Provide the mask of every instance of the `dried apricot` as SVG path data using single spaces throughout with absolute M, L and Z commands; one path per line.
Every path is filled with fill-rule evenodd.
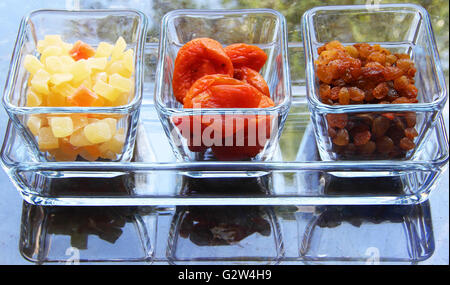
M 229 45 L 224 48 L 226 53 L 230 58 L 234 68 L 248 67 L 258 72 L 259 72 L 264 65 L 267 59 L 266 53 L 260 48 L 256 46 L 243 43 L 238 43 Z
M 257 89 L 262 93 L 265 95 L 270 97 L 270 93 L 269 88 L 265 80 L 264 79 L 258 72 L 251 68 L 247 67 L 243 67 L 239 68 L 235 68 L 234 71 L 234 78 L 242 81 L 247 83 L 251 85 Z
M 193 84 L 187 93 L 184 103 L 184 108 L 257 108 L 261 100 L 262 93 L 257 89 L 249 84 L 233 78 L 219 74 L 214 75 L 207 75 L 202 77 Z
M 195 81 L 205 75 L 212 74 L 224 74 L 232 77 L 234 72 L 233 64 L 220 43 L 212 39 L 206 38 L 196 38 L 182 46 L 177 55 L 175 61 L 172 84 L 174 95 L 178 101 L 182 103 L 186 94 Z

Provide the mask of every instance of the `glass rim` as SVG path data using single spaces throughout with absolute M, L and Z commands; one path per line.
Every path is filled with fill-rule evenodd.
M 440 111 L 445 105 L 448 97 L 448 93 L 441 64 L 429 15 L 427 11 L 420 5 L 407 3 L 403 4 L 356 5 L 319 6 L 308 10 L 303 14 L 301 23 L 306 65 L 307 95 L 307 100 L 314 109 L 322 112 L 331 113 L 379 112 L 401 112 L 416 111 L 420 112 L 433 111 Z M 311 32 L 312 16 L 319 11 L 340 11 L 344 10 L 367 11 L 375 13 L 381 13 L 385 10 L 377 11 L 377 9 L 388 9 L 390 8 L 407 8 L 421 15 L 421 20 L 425 26 L 426 41 L 430 44 L 432 65 L 436 75 L 436 82 L 438 89 L 437 98 L 431 102 L 399 104 L 364 104 L 342 105 L 329 105 L 320 101 L 315 85 L 315 81 L 313 46 Z
M 148 22 L 146 15 L 140 11 L 135 9 L 87 9 L 77 10 L 55 9 L 38 9 L 29 12 L 22 18 L 17 35 L 16 41 L 13 49 L 9 68 L 2 98 L 2 104 L 7 111 L 16 114 L 62 113 L 128 113 L 138 108 L 142 102 L 143 79 L 144 71 L 142 66 L 143 62 Z M 139 20 L 136 35 L 137 35 L 136 50 L 134 55 L 135 59 L 135 95 L 132 101 L 125 105 L 105 107 L 82 107 L 76 106 L 52 107 L 48 106 L 28 107 L 15 105 L 10 102 L 10 98 L 15 89 L 13 84 L 18 78 L 20 67 L 20 55 L 25 42 L 25 35 L 30 19 L 35 15 L 40 13 L 77 14 L 103 14 L 107 15 L 125 13 L 135 14 Z
M 157 110 L 173 114 L 181 114 L 192 115 L 192 113 L 209 114 L 223 114 L 241 112 L 249 114 L 267 112 L 277 112 L 281 109 L 289 109 L 292 99 L 292 94 L 291 89 L 288 56 L 288 47 L 286 21 L 285 17 L 279 12 L 275 10 L 267 8 L 261 8 L 259 9 L 179 9 L 170 11 L 164 15 L 161 21 L 161 27 L 158 64 L 157 64 L 154 94 L 154 100 Z M 210 108 L 194 109 L 170 108 L 163 102 L 161 96 L 163 83 L 165 76 L 164 72 L 166 64 L 164 59 L 166 54 L 167 28 L 169 22 L 174 16 L 183 15 L 187 16 L 192 15 L 196 15 L 203 16 L 211 14 L 224 15 L 257 14 L 265 14 L 274 15 L 279 22 L 281 49 L 281 54 L 283 62 L 283 70 L 284 76 L 283 83 L 285 91 L 285 95 L 280 103 L 273 107 L 265 108 Z

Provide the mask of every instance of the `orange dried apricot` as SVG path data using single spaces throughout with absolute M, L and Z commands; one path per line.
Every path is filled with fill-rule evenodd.
M 256 46 L 243 43 L 236 43 L 225 47 L 225 52 L 230 58 L 233 64 L 234 68 L 248 67 L 254 70 L 259 72 L 264 65 L 267 59 L 266 53 L 260 48 Z
M 232 63 L 229 57 L 225 52 L 221 44 L 213 39 L 205 38 L 196 38 L 185 44 L 179 51 L 175 60 L 172 84 L 174 95 L 179 102 L 183 103 L 186 94 L 195 81 L 205 75 L 212 74 L 223 74 L 233 76 L 234 71 Z
M 270 93 L 269 88 L 265 80 L 264 79 L 258 72 L 251 68 L 247 67 L 243 67 L 239 68 L 235 68 L 234 71 L 234 78 L 242 81 L 247 83 L 251 85 L 257 89 L 262 93 L 265 95 L 270 97 Z

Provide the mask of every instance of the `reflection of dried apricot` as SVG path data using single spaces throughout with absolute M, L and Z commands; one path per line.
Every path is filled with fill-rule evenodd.
M 270 96 L 269 88 L 266 82 L 262 76 L 256 71 L 248 67 L 240 67 L 242 68 L 234 69 L 234 78 L 245 82 L 251 85 L 267 96 Z
M 267 55 L 263 50 L 256 46 L 242 43 L 238 43 L 236 44 L 232 44 L 224 48 L 226 53 L 230 58 L 233 64 L 234 69 L 235 68 L 248 67 L 254 70 L 259 72 L 264 65 L 267 59 Z
M 175 63 L 172 82 L 173 91 L 176 98 L 179 102 L 183 103 L 183 100 L 188 90 L 196 80 L 207 74 L 225 74 L 233 77 L 233 66 L 231 61 L 225 52 L 220 43 L 212 39 L 206 38 L 198 38 L 192 40 L 184 45 L 179 51 L 176 58 Z

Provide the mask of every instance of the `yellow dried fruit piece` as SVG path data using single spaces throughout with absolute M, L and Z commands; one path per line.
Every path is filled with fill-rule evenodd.
M 46 105 L 53 107 L 60 107 L 67 106 L 67 102 L 66 97 L 62 94 L 53 92 L 47 96 L 47 103 Z M 52 89 L 53 91 L 53 88 Z
M 119 37 L 115 44 L 111 54 L 111 60 L 115 61 L 116 60 L 121 59 L 123 55 L 123 51 L 125 50 L 127 45 L 125 41 L 122 37 Z
M 105 122 L 107 123 L 110 129 L 111 135 L 112 136 L 114 136 L 116 132 L 117 120 L 113 118 L 106 118 L 99 121 Z
M 109 75 L 116 73 L 120 74 L 122 76 L 127 78 L 131 77 L 132 74 L 131 71 L 127 70 L 127 68 L 125 68 L 124 62 L 121 60 L 117 61 L 111 62 L 110 63 L 106 70 Z
M 31 115 L 27 121 L 27 126 L 33 135 L 37 136 L 41 127 L 43 126 L 43 121 L 41 117 Z
M 115 46 L 105 42 L 100 42 L 96 50 L 95 57 L 104 57 L 108 58 L 111 54 Z
M 82 59 L 81 59 L 72 64 L 70 71 L 70 72 L 73 76 L 74 77 L 72 81 L 75 84 L 80 83 L 86 79 L 90 77 L 91 70 L 90 69 L 88 64 L 86 60 Z
M 54 73 L 56 74 L 52 74 L 50 78 L 50 83 L 51 83 L 55 85 L 59 85 L 65 82 L 68 82 L 72 80 L 73 79 L 73 75 L 70 73 Z
M 100 156 L 102 158 L 112 160 L 116 160 L 117 156 L 117 154 L 112 151 L 108 150 L 107 150 L 103 152 L 102 152 Z M 100 147 L 99 148 L 100 150 Z
M 59 56 L 63 55 L 63 50 L 60 46 L 56 46 L 50 45 L 52 46 L 47 46 L 41 54 L 41 59 L 40 57 L 41 63 L 45 63 L 48 56 Z
M 41 54 L 45 49 L 46 47 L 51 46 L 59 46 L 63 44 L 63 42 L 60 36 L 61 35 L 46 35 L 44 38 L 44 40 L 39 40 L 37 44 L 37 49 Z
M 35 56 L 31 55 L 26 55 L 24 59 L 24 66 L 26 70 L 32 74 L 34 74 L 39 70 L 44 68 L 44 66 Z
M 49 94 L 48 83 L 50 79 L 50 74 L 46 71 L 43 69 L 39 69 L 34 75 L 30 83 L 31 83 L 31 87 L 35 92 L 45 94 Z
M 120 92 L 114 88 L 114 87 L 107 83 L 101 80 L 98 80 L 95 84 L 93 88 L 93 91 L 104 98 L 112 102 L 113 102 L 117 99 L 120 94 Z
M 85 159 L 89 161 L 94 161 L 98 159 L 100 155 L 100 153 L 97 148 L 96 146 L 87 146 L 80 149 L 79 155 Z
M 86 126 L 89 122 L 88 123 L 88 118 L 86 115 L 80 114 L 72 114 L 71 116 L 73 124 L 73 130 L 75 131 L 80 129 Z
M 120 106 L 127 105 L 129 103 L 130 99 L 130 94 L 128 93 L 123 93 L 113 102 L 112 106 Z
M 93 144 L 102 143 L 107 141 L 111 139 L 112 135 L 110 128 L 108 123 L 103 121 L 99 121 L 97 122 L 91 123 L 84 127 L 84 133 L 87 139 Z
M 108 62 L 106 57 L 101 57 L 99 58 L 91 58 L 87 59 L 87 62 L 89 66 L 91 69 L 100 70 L 104 70 L 106 67 Z
M 43 99 L 41 95 L 35 92 L 34 92 L 30 89 L 27 90 L 26 99 L 26 106 L 29 107 L 36 107 L 41 105 L 43 101 Z
M 60 84 L 51 88 L 51 91 L 54 92 L 50 95 L 48 96 L 50 97 L 54 95 L 60 95 L 63 97 L 67 97 L 71 95 L 75 92 L 76 88 L 72 86 L 69 82 L 65 82 L 65 83 Z
M 66 116 L 64 117 L 53 117 L 49 118 L 49 123 L 51 127 L 54 136 L 58 138 L 70 136 L 73 132 L 74 129 L 73 124 L 71 117 Z
M 124 52 L 122 59 L 124 67 L 129 71 L 132 72 L 134 71 L 134 54 L 133 49 L 128 49 L 128 50 Z
M 64 66 L 65 70 L 70 70 L 72 64 L 76 62 L 75 61 L 71 56 L 67 55 L 63 55 L 59 57 Z
M 59 147 L 59 139 L 54 136 L 52 131 L 50 127 L 43 127 L 39 129 L 38 136 L 38 141 L 39 149 L 42 151 L 53 149 L 55 149 Z
M 130 92 L 132 88 L 132 82 L 131 80 L 120 75 L 116 73 L 114 74 L 112 74 L 109 79 L 109 84 L 122 92 Z
M 64 69 L 63 64 L 59 56 L 49 56 L 45 59 L 45 63 L 46 69 L 49 73 L 58 73 L 63 72 Z
M 105 72 L 99 72 L 97 73 L 93 73 L 91 77 L 92 81 L 95 82 L 99 80 L 104 81 L 102 82 L 108 83 L 108 74 Z
M 69 140 L 70 144 L 71 144 L 76 147 L 81 147 L 91 145 L 91 143 L 86 137 L 84 133 L 84 129 L 82 128 L 79 129 L 73 132 L 73 134 L 71 135 Z
M 106 153 L 107 151 L 111 151 L 117 154 L 123 153 L 122 152 L 124 144 L 126 138 L 123 132 L 117 132 L 109 141 L 102 143 L 99 147 L 100 152 L 102 153 Z
M 56 161 L 75 161 L 78 155 L 78 150 L 71 144 L 67 138 L 60 138 L 59 141 L 59 148 L 54 150 L 50 150 L 49 153 L 54 157 Z

